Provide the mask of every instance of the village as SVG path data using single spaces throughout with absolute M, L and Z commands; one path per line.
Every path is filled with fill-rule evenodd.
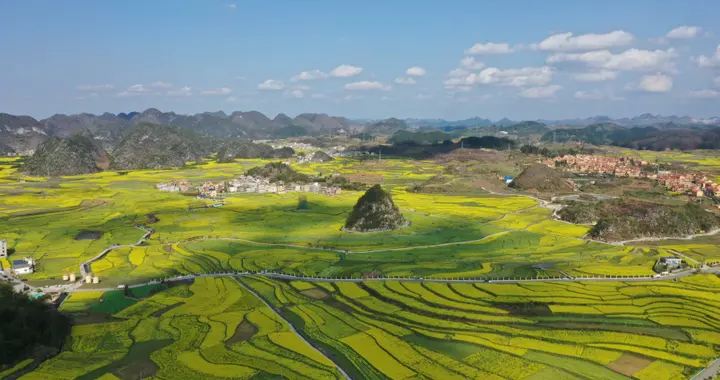
M 273 183 L 264 178 L 241 175 L 237 178 L 231 180 L 227 182 L 206 182 L 199 186 L 195 186 L 186 180 L 176 180 L 165 183 L 157 184 L 156 188 L 161 191 L 171 192 L 192 193 L 197 193 L 198 197 L 205 198 L 218 198 L 221 194 L 234 193 L 283 194 L 289 192 L 302 192 L 315 193 L 328 196 L 338 196 L 342 190 L 338 187 L 327 186 L 317 182 L 309 184 L 301 184 L 295 183 L 285 184 L 281 182 L 277 183 Z
M 628 157 L 614 157 L 587 155 L 567 155 L 546 159 L 541 163 L 553 168 L 566 166 L 570 171 L 577 173 L 614 175 L 618 177 L 645 178 L 656 180 L 671 192 L 683 193 L 695 197 L 711 197 L 720 195 L 720 186 L 704 175 L 697 173 L 676 173 L 660 170 L 659 166 L 653 163 Z

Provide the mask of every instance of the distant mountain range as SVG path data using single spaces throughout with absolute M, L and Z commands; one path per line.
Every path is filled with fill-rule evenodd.
M 292 118 L 282 113 L 271 119 L 258 111 L 234 112 L 228 115 L 222 111 L 183 115 L 151 108 L 142 112 L 91 114 L 86 113 L 71 115 L 57 114 L 41 121 L 28 116 L 16 116 L 0 112 L 0 154 L 14 153 L 30 153 L 51 137 L 68 137 L 77 133 L 88 133 L 98 140 L 104 149 L 110 151 L 116 147 L 128 130 L 140 124 L 153 124 L 173 126 L 189 130 L 200 136 L 221 139 L 266 139 L 329 134 L 341 134 L 354 135 L 361 133 L 370 135 L 389 134 L 406 129 L 441 129 L 447 131 L 464 128 L 493 126 L 521 130 L 530 128 L 536 133 L 544 133 L 544 126 L 583 126 L 601 123 L 612 123 L 623 127 L 652 126 L 662 129 L 672 129 L 691 126 L 720 126 L 720 118 L 698 119 L 686 116 L 665 116 L 646 114 L 631 118 L 613 119 L 605 115 L 581 119 L 524 121 L 520 122 L 504 118 L 496 121 L 479 117 L 450 121 L 442 119 L 415 119 L 355 120 L 315 113 L 303 113 Z
M 647 113 L 641 115 L 629 118 L 620 118 L 614 119 L 607 116 L 597 116 L 585 118 L 551 120 L 543 119 L 533 120 L 550 126 L 583 126 L 601 123 L 613 123 L 617 125 L 628 127 L 643 126 L 662 126 L 669 123 L 680 125 L 720 125 L 720 117 L 713 117 L 706 119 L 700 119 L 687 116 L 669 116 L 655 115 Z M 405 122 L 412 127 L 433 127 L 456 126 L 460 127 L 487 126 L 494 125 L 499 126 L 516 124 L 520 121 L 515 121 L 505 118 L 494 121 L 484 118 L 475 117 L 467 119 L 450 121 L 442 119 L 405 119 Z
M 80 132 L 89 133 L 102 143 L 104 149 L 111 149 L 121 140 L 124 133 L 132 127 L 145 123 L 181 127 L 205 137 L 225 139 L 230 138 L 262 139 L 325 134 L 331 133 L 343 134 L 362 129 L 363 125 L 354 124 L 341 117 L 334 117 L 324 114 L 305 113 L 292 118 L 284 114 L 279 114 L 272 119 L 257 111 L 237 112 L 228 115 L 223 112 L 207 112 L 191 115 L 183 115 L 172 112 L 163 112 L 153 108 L 144 111 L 117 114 L 107 113 L 96 115 L 85 113 L 73 115 L 57 114 L 42 120 L 37 120 L 29 116 L 16 116 L 0 112 L 0 153 L 29 153 L 50 137 L 67 137 Z M 400 121 L 399 128 L 407 127 Z

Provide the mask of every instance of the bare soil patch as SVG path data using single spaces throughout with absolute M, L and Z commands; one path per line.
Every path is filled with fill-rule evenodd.
M 257 328 L 252 324 L 246 320 L 243 320 L 236 329 L 235 334 L 231 338 L 226 341 L 226 346 L 231 346 L 232 344 L 248 340 L 254 335 L 258 332 Z
M 635 355 L 624 353 L 620 358 L 606 366 L 606 367 L 627 376 L 632 376 L 636 373 L 650 365 L 654 361 L 649 359 Z
M 345 175 L 345 176 L 349 181 L 354 182 L 368 183 L 371 184 L 382 183 L 384 179 L 382 175 L 377 174 L 365 173 L 357 173 L 353 174 Z
M 309 289 L 307 290 L 301 291 L 300 293 L 308 297 L 321 300 L 327 298 L 328 294 L 324 291 L 320 289 Z
M 77 240 L 97 240 L 101 238 L 104 234 L 106 232 L 100 231 L 83 230 L 76 235 L 74 239 Z

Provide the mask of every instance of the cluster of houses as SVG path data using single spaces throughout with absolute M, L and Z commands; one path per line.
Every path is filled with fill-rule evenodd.
M 194 188 L 188 181 L 184 180 L 175 180 L 165 183 L 156 184 L 156 188 L 161 191 L 172 192 L 190 192 L 194 190 Z
M 620 177 L 647 178 L 654 179 L 658 178 L 658 172 L 646 169 L 657 165 L 646 161 L 638 160 L 628 157 L 614 157 L 587 155 L 567 155 L 547 159 L 542 162 L 549 167 L 555 167 L 560 164 L 564 164 L 569 168 L 574 171 L 593 174 L 611 174 Z
M 309 150 L 317 150 L 318 148 L 310 144 L 297 142 L 286 142 L 288 143 L 276 144 L 270 144 L 273 148 L 274 149 L 280 149 L 286 147 L 292 148 L 293 149 L 297 151 L 300 150 L 308 151 Z
M 690 173 L 668 173 L 658 176 L 658 181 L 670 191 L 677 192 L 687 193 L 693 196 L 700 197 L 710 197 L 720 195 L 720 186 L 716 183 L 703 175 Z
M 283 194 L 289 192 L 304 192 L 315 193 L 330 196 L 335 196 L 341 194 L 341 189 L 338 187 L 326 186 L 320 183 L 304 184 L 299 184 L 293 183 L 287 184 L 281 183 L 272 183 L 264 178 L 241 175 L 241 176 L 230 181 L 217 183 L 213 182 L 206 182 L 196 188 L 199 196 L 205 198 L 215 198 L 224 193 L 272 193 Z M 195 188 L 186 181 L 171 181 L 170 183 L 157 184 L 157 189 L 161 191 L 176 192 L 186 192 Z
M 670 191 L 684 193 L 697 197 L 709 197 L 720 195 L 720 186 L 703 175 L 695 173 L 673 173 L 668 171 L 654 170 L 647 170 L 657 166 L 656 164 L 627 157 L 612 157 L 585 155 L 567 155 L 548 159 L 543 161 L 546 166 L 555 167 L 560 164 L 566 165 L 569 169 L 576 172 L 594 174 L 610 174 L 620 177 L 645 178 L 656 180 Z

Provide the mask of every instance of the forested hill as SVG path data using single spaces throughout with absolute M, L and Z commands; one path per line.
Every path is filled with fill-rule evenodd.
M 12 287 L 6 283 L 0 283 L 0 372 L 20 361 L 27 359 L 43 360 L 58 353 L 69 331 L 70 327 L 68 318 L 42 301 L 29 299 L 27 295 L 14 292 Z
M 549 142 L 555 141 L 561 143 L 572 141 L 579 141 L 595 145 L 613 145 L 637 149 L 645 149 L 658 151 L 669 149 L 689 150 L 698 149 L 720 149 L 720 128 L 684 128 L 673 125 L 669 125 L 667 129 L 662 129 L 655 127 L 646 127 L 626 128 L 610 123 L 592 124 L 584 128 L 570 129 L 560 129 L 546 133 L 542 138 L 542 141 Z
M 110 165 L 112 169 L 151 169 L 181 167 L 188 162 L 194 162 L 214 152 L 214 142 L 187 129 L 176 127 L 144 123 L 134 127 L 126 133 L 112 152 Z

